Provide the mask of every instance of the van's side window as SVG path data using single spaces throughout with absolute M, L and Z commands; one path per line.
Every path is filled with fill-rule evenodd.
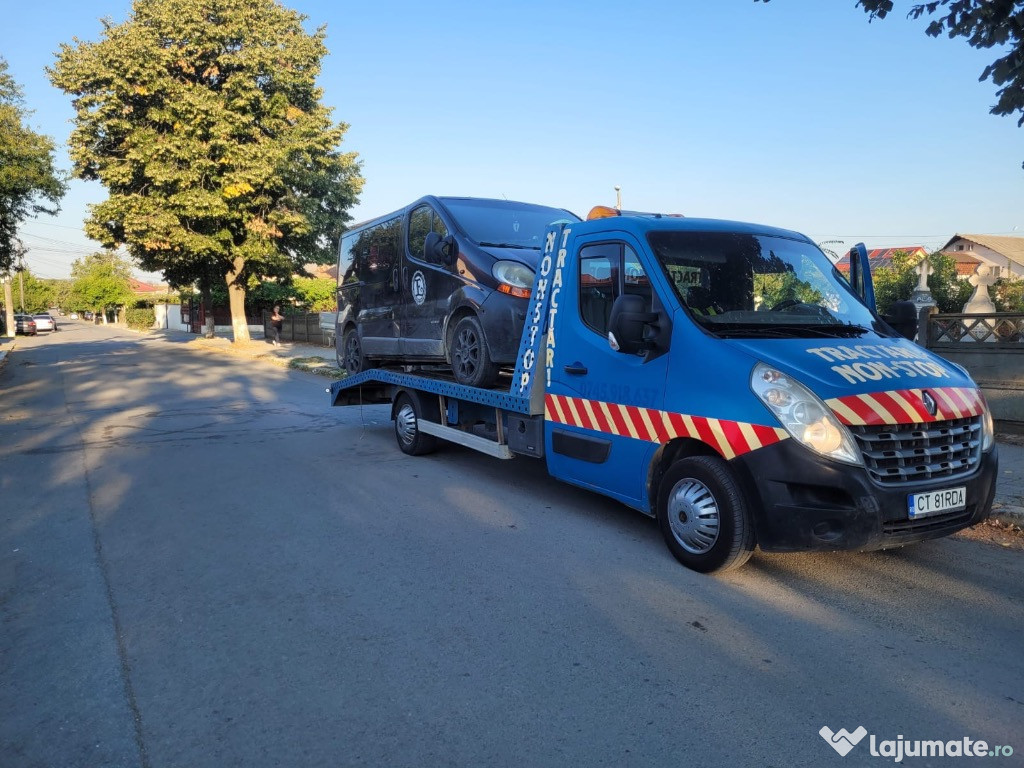
M 432 231 L 436 232 L 442 238 L 448 237 L 448 230 L 444 223 L 436 212 L 432 211 Z
M 651 305 L 651 289 L 650 282 L 634 250 L 626 244 L 616 242 L 586 246 L 581 250 L 579 262 L 580 266 L 580 311 L 583 322 L 603 337 L 607 335 L 612 305 L 617 297 L 623 293 L 644 295 L 647 299 L 647 306 Z
M 352 248 L 353 265 L 360 281 L 379 282 L 389 279 L 391 270 L 398 266 L 398 252 L 401 229 L 401 218 L 395 218 L 366 229 L 359 233 Z
M 425 205 L 417 208 L 411 213 L 408 235 L 408 252 L 414 258 L 423 260 L 425 239 L 430 230 L 431 222 L 431 208 Z
M 408 236 L 408 252 L 412 257 L 420 260 L 424 260 L 424 247 L 427 234 L 432 231 L 436 232 L 443 238 L 447 236 L 447 229 L 437 213 L 429 205 L 423 205 L 416 208 L 410 215 L 410 220 Z
M 357 235 L 353 234 L 344 236 L 341 241 L 339 267 L 338 271 L 339 279 L 339 285 L 348 284 L 358 282 L 358 279 L 354 265 L 354 247 L 357 241 Z

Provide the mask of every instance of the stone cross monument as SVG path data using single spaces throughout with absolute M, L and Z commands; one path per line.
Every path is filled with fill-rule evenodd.
M 910 298 L 910 299 L 920 310 L 926 307 L 935 306 L 936 303 L 931 293 L 927 283 L 928 277 L 935 271 L 926 256 L 918 265 L 915 269 L 919 277 L 917 285 Z
M 962 308 L 963 314 L 987 314 L 995 312 L 996 308 L 990 298 L 989 287 L 996 282 L 997 278 L 993 275 L 990 267 L 980 263 L 975 269 L 974 273 L 969 279 L 970 284 L 974 286 L 974 291 L 966 304 Z

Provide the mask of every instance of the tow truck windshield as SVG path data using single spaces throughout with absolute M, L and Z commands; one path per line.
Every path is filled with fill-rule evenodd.
M 782 338 L 805 337 L 847 337 L 858 336 L 877 326 L 876 320 L 821 251 L 811 243 L 781 237 L 722 232 L 656 231 L 648 234 L 648 240 L 681 303 L 697 323 L 716 336 Z

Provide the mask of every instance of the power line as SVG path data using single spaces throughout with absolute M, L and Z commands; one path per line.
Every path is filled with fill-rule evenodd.
M 53 227 L 73 230 L 80 231 L 83 229 L 81 226 L 75 227 L 53 223 L 36 220 L 31 223 L 34 225 L 48 226 Z

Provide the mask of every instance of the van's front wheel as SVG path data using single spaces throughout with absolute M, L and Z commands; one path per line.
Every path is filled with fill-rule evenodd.
M 748 560 L 755 547 L 754 529 L 744 494 L 727 463 L 718 457 L 696 456 L 679 460 L 670 467 L 661 481 L 658 497 L 657 516 L 659 527 L 669 549 L 678 561 L 692 570 L 706 573 L 737 568 Z
M 459 320 L 454 329 L 449 353 L 455 379 L 461 384 L 474 387 L 486 387 L 496 383 L 498 372 L 498 366 L 492 362 L 482 327 L 478 318 L 472 315 L 468 315 Z

